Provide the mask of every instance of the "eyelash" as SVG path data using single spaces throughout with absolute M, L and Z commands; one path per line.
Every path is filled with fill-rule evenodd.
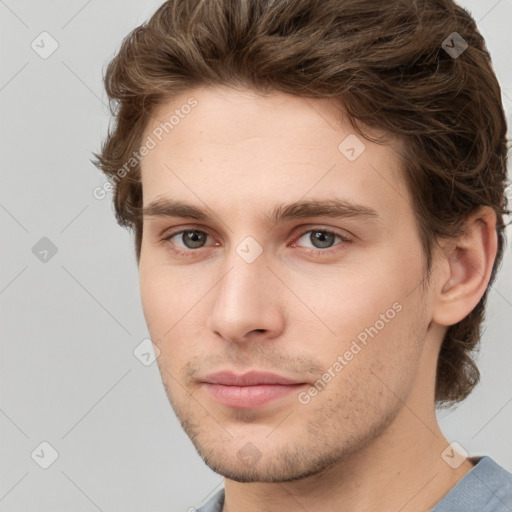
M 172 249 L 177 256 L 192 257 L 200 249 L 205 247 L 201 247 L 196 249 L 180 250 L 176 249 L 170 241 L 174 237 L 181 234 L 194 231 L 195 232 L 203 233 L 209 237 L 208 233 L 201 230 L 191 228 L 193 229 L 182 229 L 171 233 L 163 238 L 163 242 L 167 242 L 171 243 Z M 315 232 L 319 232 L 337 237 L 343 242 L 350 243 L 352 240 L 334 231 L 327 229 L 320 229 L 308 229 L 301 233 L 297 238 L 298 240 L 308 233 Z M 324 255 L 329 255 L 334 252 L 338 251 L 337 246 L 342 244 L 339 243 L 325 249 L 302 248 L 307 253 L 316 257 L 320 257 Z

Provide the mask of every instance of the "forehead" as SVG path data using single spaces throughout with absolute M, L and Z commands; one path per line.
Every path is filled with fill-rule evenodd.
M 271 134 L 292 140 L 302 136 L 309 140 L 312 146 L 323 142 L 327 132 L 337 140 L 342 133 L 356 133 L 341 101 L 333 98 L 311 98 L 296 96 L 277 91 L 264 94 L 251 89 L 236 89 L 225 86 L 204 86 L 191 89 L 163 102 L 155 108 L 145 131 L 147 135 L 156 130 L 162 132 L 157 139 L 164 138 L 172 132 L 177 136 L 183 131 L 183 125 L 196 125 L 200 118 L 200 133 L 202 141 L 211 142 L 220 142 L 227 137 L 231 143 L 259 135 L 266 137 Z M 375 136 L 387 136 L 390 140 L 390 146 L 397 148 L 400 142 L 390 134 L 386 134 L 381 130 L 365 126 L 365 131 Z
M 277 92 L 265 95 L 222 87 L 207 87 L 192 89 L 158 106 L 146 128 L 143 140 L 153 139 L 154 147 L 141 161 L 144 206 L 158 197 L 171 195 L 174 199 L 189 198 L 199 205 L 201 197 L 220 201 L 237 202 L 246 209 L 251 205 L 259 209 L 273 199 L 296 201 L 303 197 L 314 199 L 336 196 L 358 203 L 371 201 L 375 210 L 395 205 L 407 197 L 401 169 L 400 144 L 395 138 L 384 144 L 374 144 L 357 134 L 340 104 L 332 99 L 304 98 Z

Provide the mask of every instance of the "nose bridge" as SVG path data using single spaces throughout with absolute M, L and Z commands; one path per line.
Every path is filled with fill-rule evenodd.
M 279 328 L 279 313 L 276 298 L 275 286 L 270 281 L 275 278 L 267 267 L 268 262 L 262 247 L 249 237 L 232 249 L 226 260 L 226 273 L 216 289 L 212 311 L 210 317 L 210 328 L 225 338 L 232 341 L 240 340 L 251 331 L 258 330 L 273 331 Z

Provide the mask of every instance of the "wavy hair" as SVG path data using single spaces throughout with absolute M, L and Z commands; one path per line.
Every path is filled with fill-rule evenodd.
M 478 304 L 463 320 L 447 329 L 438 360 L 435 397 L 438 407 L 464 400 L 479 380 L 479 371 L 471 355 L 479 343 L 486 299 L 502 258 L 505 241 L 503 216 L 511 213 L 507 208 L 507 127 L 498 83 L 486 45 L 470 13 L 450 0 L 226 0 L 168 0 L 147 21 L 132 31 L 123 41 L 119 50 L 109 63 L 104 78 L 114 123 L 92 162 L 105 173 L 112 185 L 114 209 L 119 224 L 134 230 L 136 256 L 139 261 L 142 236 L 142 189 L 139 163 L 135 162 L 129 172 L 119 172 L 140 146 L 143 133 L 156 107 L 195 86 L 224 85 L 265 92 L 280 91 L 301 97 L 330 98 L 342 104 L 359 135 L 379 143 L 364 132 L 363 126 L 377 128 L 403 141 L 403 171 L 411 197 L 426 260 L 427 276 L 431 270 L 433 249 L 438 240 L 462 234 L 466 218 L 481 205 L 491 206 L 497 216 L 498 250 L 487 289 Z

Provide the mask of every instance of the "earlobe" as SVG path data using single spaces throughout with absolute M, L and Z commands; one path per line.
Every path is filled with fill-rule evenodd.
M 468 315 L 478 303 L 485 292 L 489 281 L 497 250 L 496 213 L 489 207 L 482 207 L 466 220 L 465 233 L 453 241 L 447 254 L 443 255 L 445 269 L 447 265 L 449 270 L 447 278 L 446 271 L 440 281 L 439 290 L 433 314 L 433 321 L 441 325 L 448 326 L 456 324 Z

